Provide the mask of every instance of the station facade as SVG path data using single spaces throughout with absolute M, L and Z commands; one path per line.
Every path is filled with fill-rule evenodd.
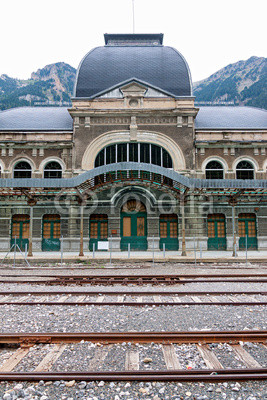
M 59 251 L 62 242 L 65 251 L 76 251 L 82 255 L 84 251 L 106 249 L 105 242 L 114 250 L 181 250 L 183 255 L 195 246 L 204 250 L 226 250 L 250 248 L 255 250 L 267 248 L 266 169 L 267 111 L 249 107 L 195 107 L 190 70 L 184 58 L 177 50 L 163 45 L 163 34 L 146 34 L 112 35 L 105 34 L 105 45 L 91 50 L 79 64 L 71 108 L 47 107 L 12 109 L 0 112 L 0 251 L 6 251 L 16 242 L 23 250 L 27 244 L 30 254 L 35 251 Z

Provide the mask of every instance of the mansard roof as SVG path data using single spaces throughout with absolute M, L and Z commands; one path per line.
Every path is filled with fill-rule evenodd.
M 72 119 L 66 107 L 23 107 L 5 110 L 0 112 L 0 131 L 73 131 L 73 126 Z M 250 107 L 232 107 L 218 106 L 214 107 L 210 107 L 200 107 L 195 122 L 195 126 L 196 130 L 252 130 L 267 129 L 267 110 Z
M 22 107 L 20 108 L 14 108 L 3 111 L 0 112 L 0 131 L 68 131 L 72 131 L 73 127 L 73 121 L 66 107 Z
M 217 129 L 235 129 L 239 130 L 241 129 L 245 130 L 254 129 L 267 129 L 267 111 L 262 109 L 252 107 L 238 106 L 207 106 L 205 107 L 200 107 L 195 123 L 195 128 L 198 129 L 210 130 Z
M 162 45 L 162 35 L 140 34 L 130 34 L 126 35 L 118 34 L 109 35 L 105 34 L 106 46 L 97 47 L 90 51 L 82 60 L 77 71 L 74 93 L 74 98 L 93 98 L 99 93 L 106 91 L 110 88 L 115 86 L 121 82 L 136 78 L 171 94 L 175 97 L 192 97 L 192 88 L 191 77 L 188 65 L 183 56 L 174 48 Z

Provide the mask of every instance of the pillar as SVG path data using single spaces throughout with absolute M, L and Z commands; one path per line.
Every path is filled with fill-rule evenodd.
M 235 254 L 236 243 L 236 229 L 235 212 L 235 204 L 236 203 L 232 202 L 232 221 L 233 237 L 233 251 L 232 255 L 234 258 Z M 237 256 L 237 251 L 236 254 Z
M 187 256 L 186 249 L 185 232 L 185 204 L 184 199 L 181 199 L 180 204 L 181 208 L 182 222 L 182 251 L 181 256 Z
M 32 241 L 33 225 L 33 205 L 30 205 L 30 215 L 29 232 L 29 242 L 28 253 L 28 257 L 32 257 L 33 256 L 32 251 Z
M 84 256 L 83 241 L 83 234 L 84 218 L 84 207 L 82 204 L 80 207 L 80 249 L 79 256 Z

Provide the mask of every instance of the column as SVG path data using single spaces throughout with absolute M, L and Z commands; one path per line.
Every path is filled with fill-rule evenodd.
M 82 204 L 80 207 L 80 249 L 79 256 L 84 256 L 83 245 L 83 233 L 84 217 L 84 207 Z
M 181 256 L 187 256 L 186 249 L 185 232 L 185 203 L 183 197 L 180 202 L 181 209 L 182 221 L 182 251 Z
M 237 242 L 236 241 L 236 229 L 235 212 L 235 207 L 236 203 L 234 202 L 231 203 L 232 209 L 232 221 L 233 237 L 233 251 L 232 255 L 234 258 L 235 254 L 235 250 Z M 236 254 L 237 256 L 237 251 Z
M 28 257 L 32 257 L 33 256 L 32 251 L 32 241 L 33 225 L 33 205 L 30 205 L 30 215 L 29 232 L 29 242 L 28 253 Z

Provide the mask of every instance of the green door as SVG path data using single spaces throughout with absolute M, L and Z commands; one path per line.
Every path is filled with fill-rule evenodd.
M 92 214 L 90 217 L 90 227 L 89 232 L 90 230 L 89 250 L 92 251 L 95 243 L 95 250 L 98 250 L 98 242 L 101 241 L 108 241 L 108 216 L 105 214 Z
M 209 214 L 208 217 L 208 250 L 226 250 L 227 247 L 226 242 L 225 215 L 221 214 Z
M 11 247 L 16 242 L 21 250 L 25 250 L 25 246 L 27 243 L 27 248 L 29 244 L 29 235 L 30 217 L 29 215 L 19 214 L 12 216 L 11 238 Z
M 178 250 L 179 248 L 178 235 L 178 220 L 177 215 L 173 214 L 162 214 L 159 221 L 160 225 L 160 247 L 161 251 L 163 248 L 163 244 L 165 244 L 165 249 L 168 250 Z
M 247 248 L 250 249 L 257 250 L 258 246 L 257 239 L 256 218 L 256 215 L 252 213 L 243 213 L 238 215 L 238 223 L 239 245 L 239 249 L 245 249 L 246 247 L 246 235 L 247 237 Z
M 135 200 L 130 200 L 123 206 L 121 214 L 121 225 L 120 229 L 121 233 L 121 250 L 126 251 L 128 248 L 128 244 L 130 244 L 130 249 L 142 251 L 143 250 L 147 250 L 147 214 L 145 208 L 143 204 Z
M 59 251 L 60 249 L 60 216 L 56 214 L 52 215 L 43 215 L 43 220 L 42 241 L 42 251 Z

